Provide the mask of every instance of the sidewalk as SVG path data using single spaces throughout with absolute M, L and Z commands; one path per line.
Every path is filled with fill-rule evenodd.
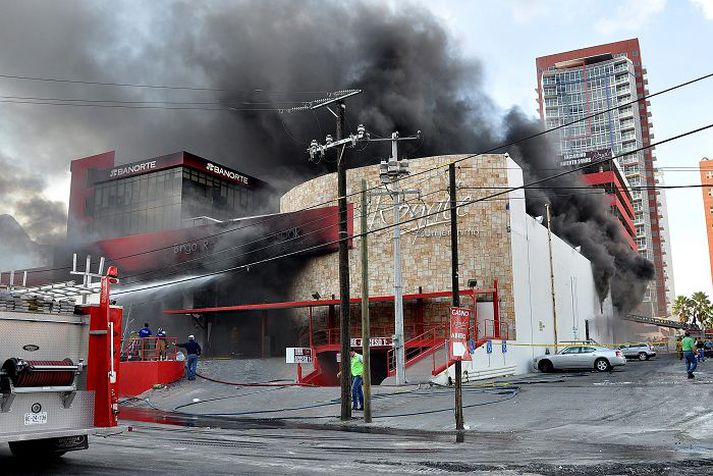
M 667 441 L 673 444 L 684 435 L 688 438 L 713 440 L 713 416 L 707 403 L 713 396 L 713 361 L 700 364 L 695 382 L 687 381 L 680 362 L 668 357 L 657 361 L 629 363 L 626 369 L 608 373 L 581 372 L 577 373 L 534 374 L 500 379 L 484 380 L 464 385 L 463 398 L 466 429 L 480 433 L 540 432 L 542 437 L 587 434 L 593 439 L 648 442 Z M 372 388 L 372 424 L 363 423 L 363 413 L 356 411 L 352 421 L 340 422 L 339 387 L 297 387 L 293 386 L 239 387 L 198 379 L 191 382 L 184 380 L 163 389 L 153 390 L 144 395 L 146 400 L 126 403 L 136 407 L 151 407 L 165 411 L 197 416 L 279 421 L 283 425 L 316 425 L 362 429 L 433 432 L 451 432 L 455 431 L 453 413 L 454 389 L 424 385 L 376 386 Z M 226 378 L 231 363 L 203 362 L 201 371 L 209 376 Z M 682 406 L 681 391 L 689 397 Z M 695 385 L 694 390 L 683 387 Z

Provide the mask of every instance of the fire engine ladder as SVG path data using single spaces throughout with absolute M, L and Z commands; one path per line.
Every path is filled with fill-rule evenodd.
M 698 329 L 698 326 L 690 323 L 684 323 L 666 319 L 662 318 L 642 316 L 630 314 L 622 317 L 626 320 L 642 323 L 654 325 L 661 327 L 665 327 L 679 329 Z
M 9 277 L 7 284 L 3 284 L 3 277 L 4 273 L 0 271 L 0 288 L 8 291 L 17 296 L 32 295 L 35 297 L 52 300 L 65 300 L 77 298 L 81 298 L 84 300 L 88 296 L 99 292 L 100 286 L 100 282 L 93 282 L 92 277 L 101 277 L 104 269 L 105 261 L 104 257 L 100 258 L 97 274 L 91 272 L 91 257 L 87 255 L 85 271 L 77 271 L 77 254 L 73 255 L 73 267 L 70 274 L 83 276 L 82 284 L 75 281 L 68 281 L 38 286 L 27 286 L 27 271 L 23 271 L 21 284 L 15 284 L 15 271 L 5 272 Z

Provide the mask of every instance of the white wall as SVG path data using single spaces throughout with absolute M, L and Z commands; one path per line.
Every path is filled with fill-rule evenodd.
M 501 341 L 493 341 L 493 353 L 488 355 L 484 346 L 477 349 L 472 362 L 464 363 L 463 369 L 469 373 L 469 378 L 484 378 L 501 375 L 526 373 L 533 370 L 532 359 L 544 353 L 546 349 L 554 351 L 554 326 L 547 228 L 525 213 L 524 190 L 509 193 L 510 227 L 512 250 L 514 309 L 517 340 L 508 342 L 507 352 L 502 354 Z M 589 337 L 601 343 L 613 343 L 611 301 L 609 297 L 601 304 L 596 290 L 590 262 L 566 242 L 552 234 L 552 247 L 558 342 L 586 339 L 585 321 L 589 321 Z M 508 182 L 511 187 L 523 184 L 522 173 L 515 162 L 508 158 Z M 441 380 L 453 375 L 453 366 L 437 378 Z

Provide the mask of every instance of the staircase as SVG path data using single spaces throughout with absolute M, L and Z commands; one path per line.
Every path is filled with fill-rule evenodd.
M 407 368 L 413 365 L 431 355 L 435 354 L 439 349 L 443 348 L 448 330 L 447 323 L 432 327 L 423 333 L 404 342 L 405 352 L 405 367 Z M 394 349 L 390 349 L 387 354 L 388 376 L 390 377 L 396 375 L 396 361 Z

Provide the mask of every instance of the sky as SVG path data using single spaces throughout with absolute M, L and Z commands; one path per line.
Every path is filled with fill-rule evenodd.
M 537 114 L 535 57 L 632 38 L 639 38 L 643 64 L 648 70 L 648 90 L 652 93 L 713 71 L 713 0 L 581 0 L 576 2 L 555 0 L 516 0 L 488 1 L 429 0 L 421 2 L 444 21 L 457 39 L 464 54 L 480 58 L 485 63 L 486 89 L 502 108 L 516 104 L 531 114 Z M 674 275 L 674 293 L 688 295 L 701 289 L 713 297 L 713 290 L 701 189 L 666 190 Z M 651 100 L 654 140 L 660 140 L 713 122 L 713 78 Z M 670 167 L 696 167 L 703 157 L 713 158 L 713 131 L 709 130 L 656 148 L 657 165 L 662 171 L 667 185 L 701 184 L 697 170 L 674 170 Z
M 581 0 L 577 1 L 533 0 L 468 1 L 464 0 L 413 0 L 433 13 L 451 34 L 460 55 L 480 60 L 484 82 L 482 89 L 504 110 L 517 105 L 530 115 L 537 115 L 535 57 L 635 37 L 640 40 L 643 65 L 648 69 L 649 91 L 653 92 L 713 71 L 713 0 Z M 141 1 L 117 2 L 88 2 L 112 21 L 110 30 L 96 31 L 90 17 L 81 19 L 57 2 L 49 8 L 31 0 L 0 21 L 0 73 L 125 82 L 134 81 L 131 63 L 115 61 L 133 56 L 139 41 L 161 50 L 150 41 L 156 31 L 168 36 L 167 26 L 146 15 Z M 37 194 L 65 210 L 69 185 L 68 164 L 71 159 L 115 149 L 123 162 L 185 149 L 176 130 L 181 124 L 168 116 L 152 115 L 157 130 L 176 145 L 168 150 L 152 148 L 152 134 L 138 136 L 131 128 L 131 113 L 126 113 L 117 125 L 115 111 L 74 111 L 72 123 L 46 125 L 43 106 L 0 104 L 0 163 L 34 172 L 45 177 Z M 689 294 L 700 289 L 713 296 L 701 189 L 666 191 L 676 294 Z M 713 80 L 708 80 L 650 100 L 655 141 L 713 122 Z M 713 157 L 713 132 L 708 131 L 656 148 L 657 165 L 664 172 L 666 185 L 700 183 L 695 167 L 703 156 Z M 141 78 L 150 82 L 196 83 L 196 76 L 182 69 L 179 57 L 162 63 L 162 67 L 177 66 L 168 80 L 165 71 L 142 71 Z M 90 69 L 82 61 L 82 56 L 73 56 L 74 49 L 92 51 L 94 41 L 103 45 Z M 19 88 L 18 84 L 0 80 L 0 92 L 7 94 L 43 94 Z M 211 141 L 193 141 L 205 149 L 195 151 L 211 157 Z M 41 41 L 25 45 L 11 40 L 26 34 Z M 408 2 L 394 0 L 388 4 L 393 9 L 409 9 Z M 0 203 L 0 214 L 14 212 L 13 203 Z M 0 0 L 0 11 L 9 12 L 13 2 Z M 43 10 L 43 25 L 34 25 L 37 10 Z M 63 51 L 52 44 L 65 48 L 68 60 L 63 63 Z M 670 169 L 685 166 L 688 171 Z M 189 18 L 193 11 L 183 11 Z

